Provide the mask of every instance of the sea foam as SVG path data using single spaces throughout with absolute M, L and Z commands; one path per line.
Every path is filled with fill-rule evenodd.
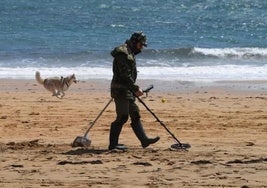
M 138 79 L 148 79 L 178 81 L 194 81 L 205 82 L 225 80 L 267 80 L 267 65 L 263 66 L 253 66 L 245 65 L 247 66 L 233 65 L 220 65 L 216 66 L 187 67 L 138 67 Z M 34 79 L 35 71 L 39 71 L 42 77 L 66 76 L 75 73 L 77 78 L 81 80 L 92 79 L 112 79 L 112 68 L 96 67 L 74 67 L 44 68 L 28 67 L 26 68 L 0 68 L 0 78 L 23 79 Z

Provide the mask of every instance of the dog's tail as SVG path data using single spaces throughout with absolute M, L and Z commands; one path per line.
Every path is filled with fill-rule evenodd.
M 35 76 L 37 82 L 42 85 L 44 84 L 44 80 L 41 78 L 40 73 L 39 71 L 36 71 Z

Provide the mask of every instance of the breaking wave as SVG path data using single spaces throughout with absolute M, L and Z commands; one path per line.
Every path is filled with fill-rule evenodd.
M 144 57 L 150 57 L 155 56 L 153 57 L 170 58 L 181 58 L 183 59 L 190 58 L 194 59 L 201 58 L 203 59 L 208 58 L 208 59 L 213 58 L 240 59 L 258 59 L 262 58 L 267 59 L 267 48 L 243 48 L 239 47 L 233 48 L 205 48 L 193 47 L 191 48 L 186 48 L 168 49 L 152 50 L 148 50 L 144 51 Z

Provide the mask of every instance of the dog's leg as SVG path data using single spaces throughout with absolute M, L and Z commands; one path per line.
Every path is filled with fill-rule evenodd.
M 61 97 L 63 98 L 65 95 L 64 91 L 62 91 L 62 93 Z
M 60 95 L 56 95 L 57 98 L 62 99 L 62 96 Z
M 58 95 L 57 92 L 58 94 L 57 90 L 54 90 L 52 94 L 52 96 L 57 96 Z
M 56 97 L 60 99 L 62 99 L 62 96 L 60 91 L 58 90 L 57 89 Z
M 56 96 L 57 98 L 61 99 L 60 94 L 60 93 L 56 88 L 53 92 L 52 96 Z

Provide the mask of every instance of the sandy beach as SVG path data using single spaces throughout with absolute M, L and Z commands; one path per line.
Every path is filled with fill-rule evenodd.
M 54 97 L 34 80 L 25 80 L 1 79 L 0 85 L 0 187 L 240 187 L 244 188 L 267 187 L 267 98 L 266 81 L 234 82 L 223 82 L 215 84 L 201 85 L 184 82 L 159 82 L 154 80 L 139 81 L 140 85 L 144 87 L 152 83 L 155 87 L 144 101 L 151 109 L 168 127 L 171 131 L 181 142 L 190 143 L 192 147 L 187 151 L 177 151 L 169 148 L 175 141 L 143 106 L 137 102 L 141 110 L 142 119 L 147 135 L 161 137 L 159 142 L 144 149 L 140 145 L 128 122 L 124 127 L 121 134 L 120 142 L 128 146 L 128 151 L 107 151 L 110 123 L 115 119 L 114 102 L 109 106 L 89 133 L 92 143 L 89 148 L 72 148 L 71 144 L 75 137 L 83 135 L 89 124 L 93 121 L 109 100 L 109 81 L 91 80 L 82 81 L 74 85 L 66 92 L 66 96 L 61 100 Z M 166 98 L 166 102 L 162 103 L 162 98 Z

